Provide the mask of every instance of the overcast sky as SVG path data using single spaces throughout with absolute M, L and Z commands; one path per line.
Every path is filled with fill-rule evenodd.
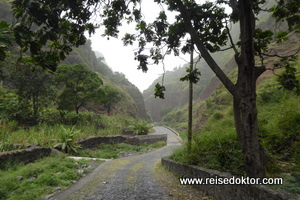
M 141 70 L 137 70 L 138 62 L 134 60 L 134 52 L 137 48 L 137 44 L 132 46 L 124 46 L 121 39 L 126 32 L 134 33 L 134 24 L 130 25 L 124 24 L 120 29 L 119 39 L 111 38 L 108 41 L 107 38 L 101 36 L 103 29 L 99 29 L 96 34 L 91 37 L 93 50 L 101 52 L 104 56 L 106 61 L 110 68 L 115 72 L 121 72 L 126 75 L 127 79 L 138 87 L 141 92 L 149 87 L 156 78 L 163 73 L 163 64 L 155 65 L 149 65 L 148 67 L 149 69 L 147 73 L 143 73 Z M 142 3 L 142 11 L 144 18 L 147 22 L 152 22 L 158 15 L 161 9 L 153 0 L 144 0 Z M 176 57 L 172 55 L 168 55 L 164 61 L 166 71 L 171 70 L 176 67 L 183 66 L 189 59 L 189 55 L 181 55 L 180 57 Z M 167 12 L 168 17 L 168 21 L 174 19 L 175 14 L 173 13 Z M 206 0 L 197 0 L 200 2 L 204 2 Z

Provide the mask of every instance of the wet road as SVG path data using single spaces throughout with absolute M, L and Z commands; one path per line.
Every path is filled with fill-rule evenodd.
M 159 162 L 161 158 L 170 155 L 173 149 L 181 145 L 181 138 L 170 130 L 164 127 L 154 127 L 156 131 L 154 134 L 167 134 L 167 146 L 154 151 L 139 155 L 131 156 L 114 160 L 100 164 L 96 169 L 85 177 L 81 179 L 76 183 L 60 193 L 55 195 L 50 199 L 58 199 L 56 200 L 68 199 L 81 200 L 79 199 L 92 200 L 122 200 L 128 199 L 132 200 L 136 199 L 143 200 L 157 200 L 174 199 L 168 190 L 160 181 L 156 179 L 153 169 L 155 165 Z

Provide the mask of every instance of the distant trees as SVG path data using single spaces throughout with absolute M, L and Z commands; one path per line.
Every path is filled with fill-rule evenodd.
M 58 97 L 58 109 L 63 110 L 67 110 L 69 111 L 74 110 L 78 114 L 80 108 L 88 101 L 93 100 L 95 94 L 99 88 L 103 83 L 103 82 L 96 73 L 88 69 L 82 65 L 79 64 L 75 65 L 62 65 L 58 66 L 57 70 L 57 74 L 55 78 L 56 82 L 62 84 L 62 91 Z
M 10 24 L 9 24 L 5 21 L 0 21 L 0 61 L 3 61 L 5 59 L 6 55 L 5 50 L 6 52 L 11 45 L 12 45 L 13 33 L 10 28 Z
M 88 102 L 96 102 L 106 109 L 108 115 L 110 115 L 114 104 L 121 100 L 121 95 L 119 91 L 112 86 L 101 87 L 103 82 L 96 73 L 88 69 L 82 65 L 59 65 L 56 74 L 42 69 L 41 67 L 26 63 L 16 67 L 15 56 L 7 54 L 5 60 L 0 63 L 0 69 L 1 73 L 0 82 L 0 119 L 15 120 L 20 124 L 25 125 L 36 125 L 43 116 L 41 113 L 46 107 L 51 107 L 55 109 L 67 111 L 75 111 L 77 115 L 81 107 L 85 105 Z
M 31 121 L 27 123 L 37 124 L 38 114 L 41 108 L 47 107 L 53 99 L 52 97 L 55 95 L 55 91 L 53 75 L 45 71 L 39 67 L 36 67 L 29 63 L 24 64 L 18 68 L 10 62 L 15 58 L 9 55 L 6 62 L 3 62 L 2 65 L 7 65 L 3 70 L 4 66 L 1 67 L 3 75 L 2 79 L 7 87 L 16 90 L 16 94 L 18 98 L 18 104 L 20 111 L 18 112 L 27 112 L 26 117 L 24 116 L 26 119 L 18 119 L 21 115 L 15 117 L 19 120 L 27 121 Z
M 103 105 L 106 109 L 108 116 L 111 113 L 113 104 L 118 103 L 122 98 L 120 93 L 114 88 L 110 86 L 105 86 L 101 91 L 99 94 L 101 95 L 98 97 L 97 96 L 97 101 L 103 104 Z

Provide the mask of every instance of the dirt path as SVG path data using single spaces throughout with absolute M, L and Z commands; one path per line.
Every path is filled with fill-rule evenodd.
M 168 129 L 163 127 L 155 127 L 156 132 L 155 134 L 168 134 L 168 139 L 167 141 L 168 145 L 160 149 L 147 153 L 141 155 L 131 156 L 106 162 L 98 166 L 95 170 L 67 189 L 56 195 L 51 198 L 52 200 L 57 199 L 57 200 L 68 199 L 78 200 L 82 199 L 89 200 L 122 200 L 128 199 L 132 200 L 136 199 L 141 200 L 152 200 L 177 199 L 176 195 L 173 194 L 170 188 L 170 183 L 169 185 L 160 180 L 161 176 L 157 175 L 157 171 L 161 171 L 163 169 L 157 170 L 157 166 L 161 158 L 170 155 L 173 149 L 181 145 L 181 138 Z

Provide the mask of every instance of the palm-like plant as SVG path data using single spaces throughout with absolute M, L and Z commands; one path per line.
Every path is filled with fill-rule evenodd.
M 55 145 L 54 147 L 60 147 L 63 152 L 72 154 L 77 153 L 77 149 L 80 148 L 80 145 L 77 144 L 74 138 L 74 134 L 75 135 L 80 133 L 80 130 L 74 130 L 75 126 L 74 126 L 71 128 L 66 128 L 63 126 L 61 126 L 61 142 Z
M 151 124 L 150 124 L 145 120 L 139 120 L 141 121 L 136 121 L 134 124 L 129 126 L 128 128 L 133 130 L 136 135 L 145 135 L 150 131 L 148 130 L 152 127 Z

